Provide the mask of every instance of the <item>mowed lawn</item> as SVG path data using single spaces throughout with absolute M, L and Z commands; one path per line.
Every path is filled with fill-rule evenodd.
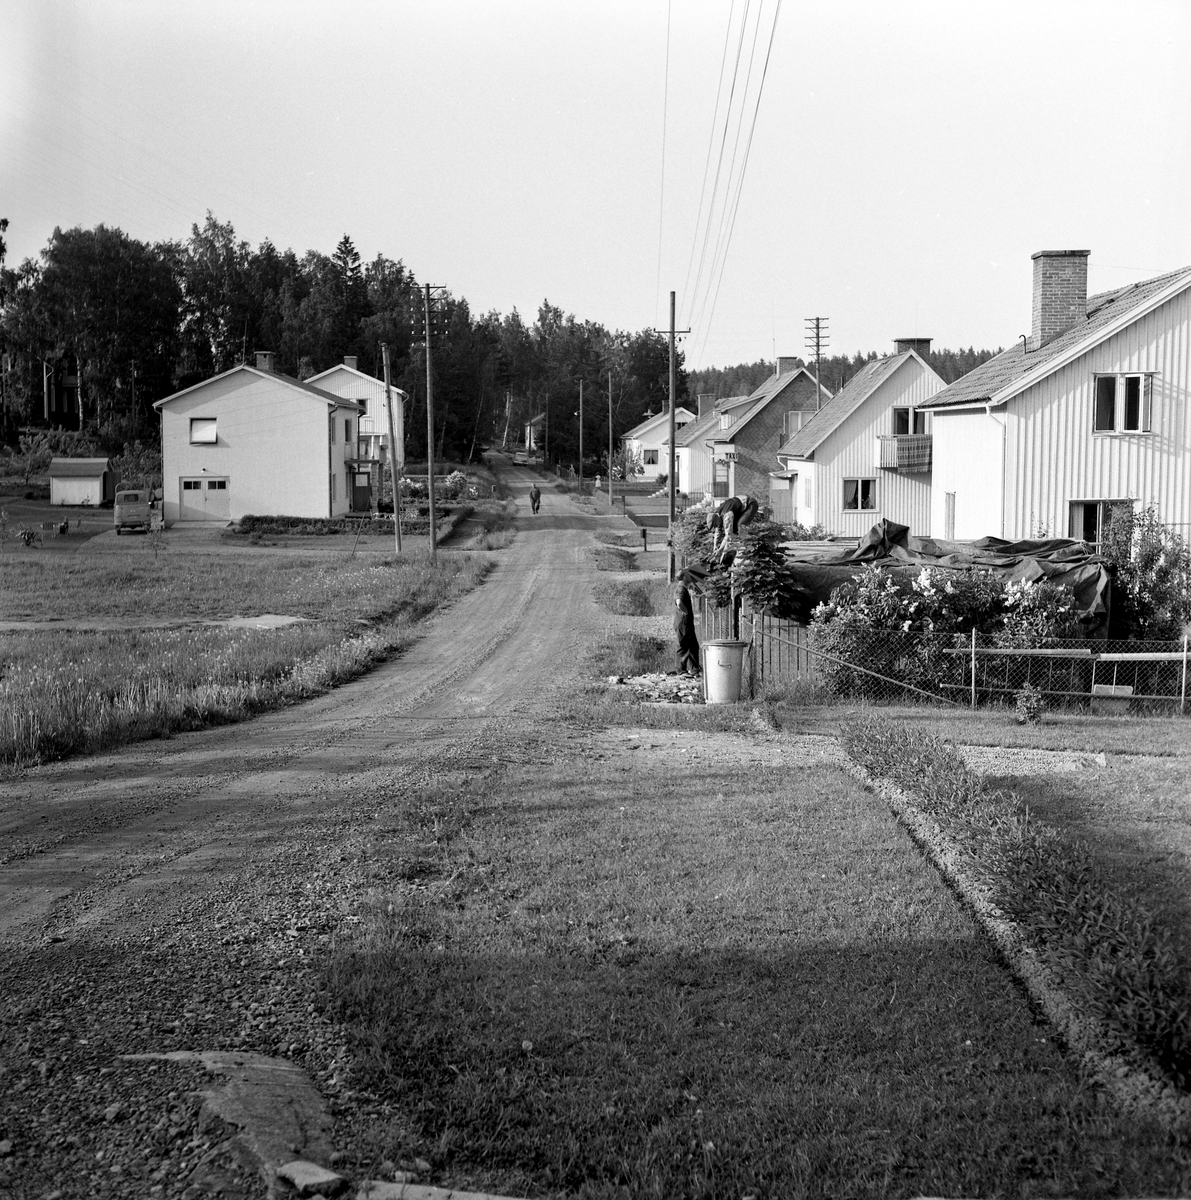
M 62 627 L 0 633 L 0 766 L 11 768 L 242 718 L 316 693 L 361 673 L 405 644 L 416 621 L 480 583 L 493 560 L 484 555 L 443 555 L 436 567 L 426 559 L 369 554 L 365 557 L 272 551 L 262 554 L 195 552 L 173 549 L 154 558 L 144 554 L 134 561 L 104 556 L 48 556 L 0 562 L 0 619 L 55 619 Z M 278 629 L 218 627 L 72 629 L 72 620 L 166 618 L 191 621 L 263 613 L 300 617 L 302 622 Z
M 1122 1112 L 1068 1061 L 959 904 L 880 801 L 836 766 L 768 764 L 755 742 L 729 735 L 658 733 L 653 739 L 684 738 L 689 752 L 639 753 L 632 771 L 595 753 L 485 776 L 452 792 L 398 796 L 374 833 L 398 882 L 381 894 L 357 938 L 341 945 L 325 971 L 327 1006 L 353 1033 L 359 1083 L 393 1104 L 399 1120 L 373 1131 L 377 1155 L 426 1154 L 441 1181 L 509 1194 L 588 1196 L 1103 1196 L 1176 1194 L 1191 1189 L 1191 1147 Z

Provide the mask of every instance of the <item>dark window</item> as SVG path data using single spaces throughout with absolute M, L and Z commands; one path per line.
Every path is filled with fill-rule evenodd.
M 346 418 L 344 424 L 345 438 L 345 442 L 350 443 L 351 439 L 351 420 Z
M 876 479 L 844 479 L 843 484 L 843 507 L 845 511 L 876 510 Z
M 926 434 L 927 413 L 915 409 L 913 410 L 912 431 L 915 434 Z
M 1070 502 L 1069 536 L 1093 545 L 1100 543 L 1107 532 L 1114 508 L 1123 507 L 1132 507 L 1132 502 L 1128 500 L 1101 500 Z
M 893 408 L 893 435 L 908 435 L 911 431 L 911 410 L 908 408 Z
M 1132 432 L 1149 432 L 1151 427 L 1151 405 L 1152 377 L 1140 375 L 1125 376 L 1125 393 L 1124 416 L 1122 426 L 1123 431 Z
M 1100 432 L 1110 432 L 1115 430 L 1116 384 L 1116 376 L 1098 376 L 1095 382 L 1095 407 L 1094 430 Z

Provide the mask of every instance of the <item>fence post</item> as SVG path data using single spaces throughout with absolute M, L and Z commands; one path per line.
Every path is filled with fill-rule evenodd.
M 750 699 L 755 698 L 759 651 L 758 650 L 758 630 L 757 615 L 754 611 L 751 617 L 752 631 L 752 636 L 750 648 Z M 764 670 L 763 661 L 761 661 L 761 679 L 764 683 Z
M 975 627 L 972 628 L 971 635 L 971 707 L 977 708 L 977 636 Z
M 1180 715 L 1185 715 L 1186 709 L 1186 697 L 1188 666 L 1188 634 L 1184 633 L 1184 638 L 1181 685 Z

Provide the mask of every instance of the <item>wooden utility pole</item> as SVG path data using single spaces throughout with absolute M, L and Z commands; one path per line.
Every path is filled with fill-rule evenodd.
M 613 425 L 612 371 L 609 370 L 608 377 L 608 486 L 609 508 L 611 514 L 614 498 L 613 489 L 613 458 L 614 450 Z
M 389 459 L 392 488 L 395 532 L 395 550 L 399 555 L 402 551 L 399 457 L 403 459 L 396 434 L 390 382 L 390 365 L 388 345 L 382 342 L 385 395 L 385 401 L 390 447 Z
M 579 452 L 578 475 L 578 487 L 579 495 L 583 496 L 583 378 L 579 379 Z
M 822 317 L 806 318 L 804 323 L 807 331 L 806 346 L 814 355 L 816 366 L 816 411 L 821 407 L 821 364 L 822 352 L 828 341 L 828 318 Z
M 427 414 L 427 469 L 429 508 L 429 531 L 430 543 L 429 550 L 431 563 L 436 564 L 436 526 L 434 468 L 434 428 L 431 350 L 431 313 L 432 287 L 428 282 L 425 286 L 425 309 L 424 313 L 425 327 Z
M 675 557 L 673 547 L 673 536 L 676 513 L 675 449 L 676 431 L 676 395 L 677 385 L 675 307 L 675 291 L 670 291 L 669 354 L 668 487 L 668 580 L 673 583 L 675 576 Z

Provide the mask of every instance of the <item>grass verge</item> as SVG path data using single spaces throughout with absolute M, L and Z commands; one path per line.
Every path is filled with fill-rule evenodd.
M 870 717 L 855 720 L 843 729 L 843 745 L 850 756 L 867 771 L 904 789 L 962 854 L 966 872 L 987 889 L 991 902 L 1018 925 L 1076 1007 L 1077 1015 L 1094 1030 L 1099 1050 L 1155 1071 L 1182 1090 L 1191 1092 L 1191 972 L 1175 952 L 1169 935 L 1142 903 L 1108 885 L 1096 870 L 1094 856 L 1086 844 L 1039 820 L 1015 793 L 989 789 L 951 746 L 921 731 Z
M 0 765 L 11 768 L 236 720 L 319 693 L 360 674 L 404 645 L 414 622 L 478 584 L 491 564 L 477 556 L 445 558 L 438 566 L 394 560 L 341 572 L 357 579 L 354 590 L 347 578 L 334 581 L 361 601 L 354 612 L 371 623 L 325 619 L 274 630 L 211 628 L 102 632 L 32 631 L 5 635 L 0 642 Z M 314 602 L 313 581 L 304 580 L 303 607 Z M 336 614 L 346 611 L 324 598 L 320 610 Z M 244 588 L 253 589 L 260 581 L 244 579 Z
M 681 757 L 641 746 L 627 787 L 620 758 L 568 752 L 435 794 L 419 790 L 389 807 L 374 831 L 393 872 L 356 934 L 339 942 L 324 974 L 324 1005 L 350 1034 L 356 1082 L 402 1115 L 378 1132 L 377 1152 L 394 1159 L 424 1153 L 439 1180 L 506 1194 L 657 1197 L 1170 1194 L 1189 1182 L 1188 1152 L 1151 1125 L 1121 1113 L 1079 1077 L 1038 1025 L 983 938 L 886 811 L 839 769 L 803 764 L 795 775 L 739 740 L 709 744 L 687 737 Z
M 626 550 L 611 546 L 603 545 L 597 545 L 593 550 L 593 560 L 597 570 L 616 572 L 631 572 L 639 569 L 639 563 L 636 555 Z
M 664 580 L 631 580 L 619 582 L 598 582 L 593 589 L 593 596 L 597 604 L 606 611 L 615 615 L 638 616 L 653 616 L 666 613 L 669 608 L 668 599 L 669 587 Z

